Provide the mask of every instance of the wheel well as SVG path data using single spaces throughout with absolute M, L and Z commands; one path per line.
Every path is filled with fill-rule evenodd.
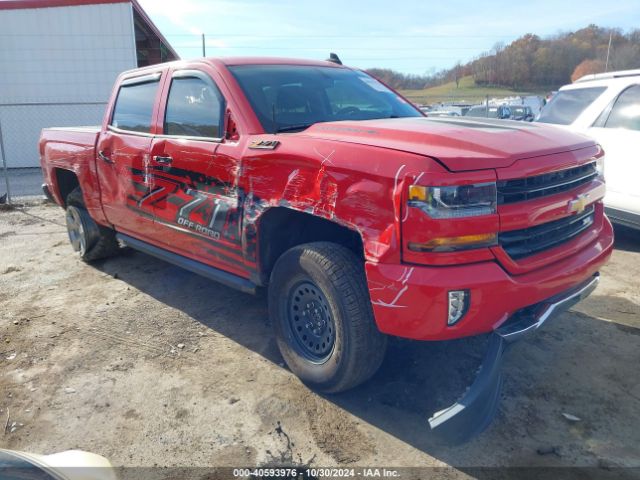
M 276 207 L 265 212 L 260 219 L 258 237 L 260 266 L 260 279 L 263 284 L 267 284 L 273 267 L 278 258 L 287 250 L 297 245 L 315 241 L 330 241 L 344 246 L 350 249 L 360 258 L 364 259 L 364 251 L 362 239 L 359 233 L 349 228 L 336 223 L 313 215 L 282 207 Z
M 75 173 L 71 171 L 63 169 L 56 169 L 55 172 L 58 190 L 63 206 L 66 207 L 66 198 L 73 190 L 79 186 L 79 182 L 77 177 Z

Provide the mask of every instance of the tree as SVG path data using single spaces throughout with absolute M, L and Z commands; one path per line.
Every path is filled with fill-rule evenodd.
M 638 43 L 630 43 L 622 45 L 618 47 L 612 47 L 610 63 L 610 70 L 623 70 L 640 68 L 640 38 Z
M 581 62 L 575 69 L 571 77 L 571 81 L 574 82 L 583 76 L 593 74 L 601 73 L 605 71 L 605 62 L 601 60 L 595 59 L 588 59 Z
M 608 70 L 619 70 L 640 68 L 640 29 L 634 29 L 626 33 L 616 28 L 604 28 L 593 24 L 573 32 L 563 32 L 544 38 L 528 33 L 508 44 L 496 43 L 490 51 L 483 53 L 467 64 L 456 63 L 452 68 L 433 72 L 427 75 L 407 75 L 387 69 L 372 69 L 368 71 L 393 87 L 404 89 L 420 89 L 453 81 L 458 89 L 462 77 L 471 75 L 476 85 L 508 87 L 514 89 L 529 89 L 534 90 L 555 89 L 581 76 L 604 71 L 610 39 L 611 45 Z
M 454 74 L 454 78 L 456 86 L 456 88 L 459 88 L 459 82 L 462 75 L 462 72 L 463 68 L 461 62 L 458 61 L 454 67 L 453 70 Z

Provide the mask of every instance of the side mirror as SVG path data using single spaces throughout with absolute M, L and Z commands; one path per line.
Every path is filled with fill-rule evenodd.
M 236 124 L 232 117 L 230 110 L 226 110 L 225 114 L 224 125 L 224 139 L 234 141 L 239 139 L 239 136 Z

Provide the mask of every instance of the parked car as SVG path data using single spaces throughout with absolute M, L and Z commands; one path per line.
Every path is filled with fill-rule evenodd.
M 510 119 L 512 114 L 511 107 L 505 105 L 503 106 L 491 106 L 477 105 L 472 107 L 466 112 L 465 116 L 472 117 L 479 117 L 499 119 Z
M 526 121 L 530 122 L 534 120 L 534 115 L 532 110 L 530 106 L 524 105 L 510 105 L 509 107 L 511 111 L 511 119 L 521 121 Z
M 637 183 L 640 178 L 640 161 L 638 153 L 640 142 L 640 70 L 612 72 L 586 76 L 569 85 L 563 86 L 547 105 L 543 108 L 537 121 L 552 124 L 593 137 L 603 148 L 606 154 L 605 171 L 607 182 L 607 193 L 604 201 L 606 213 L 613 221 L 640 230 L 640 188 Z
M 69 450 L 54 454 L 44 455 L 27 452 L 4 449 L 0 448 L 0 477 L 4 480 L 117 480 L 116 470 L 106 458 L 96 454 L 79 450 Z
M 433 110 L 428 112 L 424 112 L 426 116 L 431 117 L 459 117 L 460 113 L 455 111 L 449 110 Z
M 507 345 L 532 334 L 554 315 L 588 295 L 598 283 L 598 271 L 611 255 L 614 234 L 601 206 L 605 188 L 597 169 L 602 150 L 590 139 L 554 128 L 486 119 L 425 118 L 412 104 L 364 72 L 333 63 L 283 59 L 210 58 L 151 66 L 122 73 L 114 86 L 101 127 L 45 128 L 39 143 L 46 193 L 65 209 L 70 244 L 81 259 L 89 262 L 118 253 L 119 242 L 245 292 L 268 291 L 269 314 L 281 354 L 292 372 L 313 388 L 333 394 L 353 387 L 372 377 L 384 358 L 387 334 L 421 340 L 446 340 L 490 332 L 489 346 L 477 379 L 455 405 L 434 414 L 429 421 L 433 430 L 457 442 L 488 426 L 500 397 L 502 355 Z
M 468 108 L 466 105 L 444 104 L 439 104 L 426 107 L 420 107 L 420 109 L 425 115 L 430 117 L 447 116 L 462 116 Z

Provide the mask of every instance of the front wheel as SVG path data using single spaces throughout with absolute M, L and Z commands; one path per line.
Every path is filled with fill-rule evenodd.
M 323 392 L 334 393 L 350 389 L 370 378 L 380 366 L 386 349 L 386 337 L 378 331 L 374 320 L 362 261 L 352 252 L 343 246 L 327 242 L 315 242 L 294 247 L 283 254 L 278 260 L 272 272 L 269 287 L 269 311 L 279 348 L 289 368 L 308 385 Z

